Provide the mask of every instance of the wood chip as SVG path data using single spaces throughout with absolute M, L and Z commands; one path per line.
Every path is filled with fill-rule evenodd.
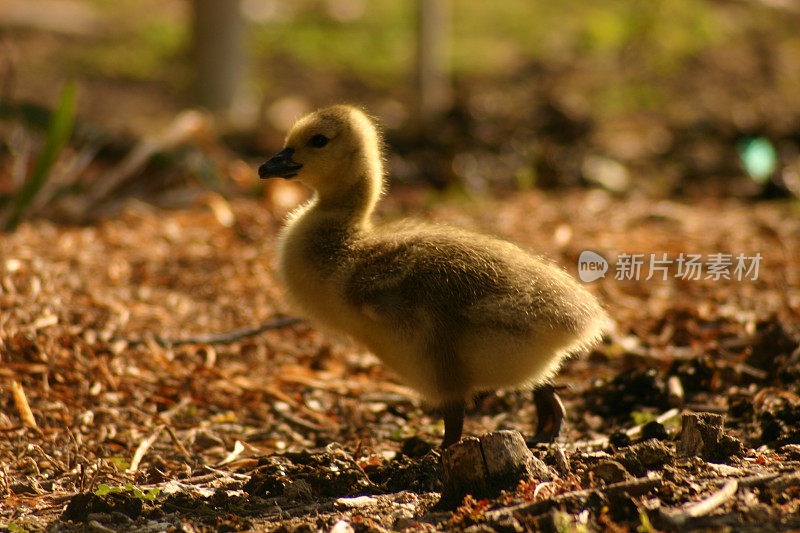
M 238 440 L 235 441 L 234 448 L 217 466 L 222 466 L 230 463 L 237 459 L 245 449 L 245 448 L 242 442 Z
M 667 380 L 668 400 L 669 404 L 674 407 L 680 407 L 684 402 L 684 389 L 679 377 L 675 375 L 671 375 Z
M 163 430 L 165 426 L 159 426 L 151 435 L 139 443 L 132 459 L 129 468 L 125 471 L 128 473 L 135 473 L 138 469 L 140 463 L 144 456 Z
M 12 380 L 12 392 L 15 404 L 20 418 L 25 426 L 35 429 L 39 429 L 29 405 L 24 389 L 21 383 L 15 380 Z

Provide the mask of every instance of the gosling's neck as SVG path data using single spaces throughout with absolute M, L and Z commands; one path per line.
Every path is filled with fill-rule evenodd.
M 315 191 L 315 195 L 304 212 L 304 216 L 317 218 L 335 226 L 352 231 L 361 231 L 370 229 L 372 215 L 381 193 L 382 187 L 382 179 L 366 172 L 355 183 L 347 187 L 341 187 L 328 190 Z

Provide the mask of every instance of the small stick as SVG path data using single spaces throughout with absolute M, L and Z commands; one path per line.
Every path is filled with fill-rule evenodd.
M 265 331 L 287 327 L 303 322 L 302 319 L 291 317 L 284 317 L 256 327 L 239 329 L 225 333 L 195 336 L 182 339 L 171 339 L 154 336 L 153 341 L 161 347 L 167 347 L 178 346 L 188 344 L 229 344 L 242 339 L 255 336 Z M 145 339 L 127 339 L 117 338 L 114 340 L 125 340 L 131 345 L 139 345 L 145 343 Z
M 272 411 L 276 414 L 281 417 L 285 420 L 295 425 L 311 431 L 318 432 L 324 431 L 326 428 L 322 426 L 315 424 L 311 422 L 278 409 L 273 408 Z
M 736 480 L 730 480 L 724 484 L 722 488 L 707 498 L 696 503 L 690 505 L 682 511 L 661 511 L 661 516 L 667 523 L 676 528 L 681 528 L 689 519 L 696 518 L 706 515 L 732 498 L 737 492 L 739 485 Z
M 766 474 L 757 474 L 734 479 L 738 482 L 740 488 L 752 488 L 761 486 L 774 480 L 780 477 L 781 473 L 770 473 Z M 729 479 L 718 479 L 713 482 L 718 485 L 723 485 L 729 481 Z
M 673 408 L 658 416 L 655 421 L 661 424 L 679 415 L 681 410 L 677 408 Z M 629 436 L 632 437 L 641 433 L 641 431 L 645 424 L 640 424 L 629 429 L 624 432 Z
M 594 494 L 618 495 L 627 494 L 632 497 L 640 496 L 661 485 L 662 477 L 641 477 L 629 481 L 625 481 L 612 484 L 602 489 L 582 489 L 559 494 L 550 498 L 533 502 L 521 504 L 486 512 L 487 518 L 496 519 L 504 516 L 508 516 L 518 513 L 522 515 L 529 514 L 537 514 L 545 512 L 549 509 L 573 500 L 588 498 Z
M 95 182 L 94 188 L 88 192 L 87 197 L 80 207 L 87 210 L 103 201 L 116 189 L 145 167 L 151 157 L 160 152 L 164 152 L 195 138 L 208 126 L 208 121 L 202 114 L 196 111 L 187 111 L 178 115 L 176 119 L 159 135 L 144 139 L 137 144 L 120 163 Z
M 611 484 L 600 490 L 600 492 L 610 495 L 621 495 L 626 493 L 630 496 L 634 497 L 642 495 L 657 487 L 661 486 L 662 482 L 662 477 L 642 477 L 631 480 L 619 482 Z
M 312 410 L 292 398 L 278 389 L 269 385 L 265 385 L 252 390 L 260 391 L 270 395 L 279 400 L 291 406 L 296 410 L 300 411 L 306 415 L 317 420 L 319 426 L 315 428 L 307 428 L 315 431 L 319 431 L 326 428 L 330 429 L 336 427 L 336 424 L 323 414 Z M 287 414 L 276 409 L 272 409 L 283 416 Z
M 187 478 L 174 480 L 174 481 L 183 485 L 198 485 L 213 481 L 226 475 L 229 473 L 217 471 L 210 472 L 212 473 Z M 163 486 L 163 483 L 140 485 L 140 488 L 148 490 L 154 488 L 159 488 Z
M 174 432 L 171 426 L 164 420 L 160 416 L 156 418 L 161 422 L 162 422 L 171 440 L 178 450 L 187 460 L 191 461 L 192 457 L 183 444 L 177 437 Z
M 159 426 L 149 437 L 140 442 L 131 461 L 130 467 L 125 471 L 128 473 L 133 473 L 137 471 L 140 463 L 146 453 L 159 436 L 164 427 L 165 426 Z
M 781 492 L 791 487 L 800 485 L 800 473 L 794 472 L 789 474 L 785 474 L 767 483 L 767 488 L 776 492 Z
M 12 393 L 17 410 L 24 425 L 38 431 L 40 431 L 29 405 L 24 389 L 21 383 L 16 380 L 12 380 Z

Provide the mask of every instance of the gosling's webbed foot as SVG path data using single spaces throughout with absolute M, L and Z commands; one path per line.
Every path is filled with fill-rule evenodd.
M 444 449 L 460 440 L 462 434 L 465 415 L 465 401 L 457 401 L 449 403 L 442 407 L 442 411 L 444 420 L 445 432 L 441 448 Z
M 539 442 L 552 442 L 559 436 L 566 413 L 563 403 L 552 384 L 546 384 L 535 390 L 533 395 L 538 417 L 537 430 L 533 440 Z

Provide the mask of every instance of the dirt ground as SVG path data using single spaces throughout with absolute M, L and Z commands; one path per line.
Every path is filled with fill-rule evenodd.
M 0 139 L 0 196 L 12 192 L 24 164 L 33 160 L 65 79 L 78 77 L 77 128 L 55 171 L 51 200 L 29 210 L 29 221 L 0 237 L 0 531 L 335 531 L 517 531 L 800 530 L 800 76 L 795 9 L 788 2 L 716 2 L 727 37 L 678 59 L 658 53 L 667 41 L 647 31 L 620 51 L 531 57 L 501 75 L 457 75 L 454 108 L 432 135 L 417 137 L 405 131 L 413 111 L 405 81 L 390 89 L 338 68 L 277 55 L 256 67 L 269 76 L 251 131 L 222 131 L 203 115 L 181 113 L 189 105 L 184 52 L 172 49 L 155 68 L 113 60 L 112 73 L 104 72 L 104 52 L 120 39 L 116 31 L 63 38 L 64 17 L 43 8 L 35 19 L 55 20 L 57 30 L 9 27 L 0 43 Z M 568 411 L 564 432 L 553 446 L 532 442 L 537 416 L 529 392 L 490 392 L 475 399 L 466 422 L 466 435 L 519 430 L 542 467 L 538 473 L 492 494 L 443 499 L 442 420 L 364 349 L 293 320 L 274 277 L 275 238 L 288 209 L 303 198 L 295 186 L 273 183 L 255 193 L 255 161 L 281 146 L 285 116 L 338 100 L 360 102 L 380 118 L 388 140 L 387 168 L 395 184 L 380 208 L 383 219 L 416 216 L 498 235 L 551 257 L 576 276 L 581 252 L 591 250 L 610 262 L 605 277 L 586 284 L 604 303 L 617 325 L 602 345 L 567 362 L 555 380 Z M 747 141 L 766 139 L 778 158 L 769 183 L 757 183 L 741 166 Z M 700 279 L 683 279 L 685 260 L 696 256 Z M 152 5 L 154 14 L 187 6 L 177 1 Z M 155 138 L 158 150 L 128 165 Z M 271 324 L 258 334 L 217 335 Z M 172 129 L 185 130 L 180 141 L 166 142 Z M 473 200 L 451 195 L 453 187 L 471 192 Z M 641 259 L 639 275 L 624 268 Z M 141 2 L 126 3 L 142 13 Z
M 604 302 L 617 328 L 595 351 L 569 361 L 557 377 L 568 412 L 565 432 L 553 446 L 529 444 L 553 473 L 549 481 L 531 478 L 486 499 L 467 497 L 452 508 L 439 503 L 442 487 L 439 445 L 443 424 L 368 353 L 344 340 L 333 339 L 300 322 L 227 342 L 164 343 L 265 324 L 290 315 L 273 275 L 274 242 L 286 209 L 266 200 L 240 199 L 212 210 L 206 204 L 167 212 L 133 200 L 119 215 L 88 226 L 59 226 L 47 221 L 33 221 L 0 238 L 0 523 L 9 531 L 307 531 L 464 530 L 639 531 L 728 528 L 739 531 L 800 529 L 800 331 L 800 217 L 791 201 L 707 200 L 690 204 L 615 196 L 599 190 L 516 193 L 500 200 L 448 200 L 427 209 L 423 198 L 399 189 L 384 202 L 383 217 L 414 215 L 500 235 L 557 260 L 575 275 L 581 250 L 594 250 L 612 263 L 604 279 L 587 284 Z M 498 392 L 477 398 L 467 418 L 467 435 L 508 428 L 532 435 L 536 417 L 529 393 Z M 731 265 L 729 279 L 678 280 L 677 259 L 682 254 L 701 254 L 704 279 L 718 253 L 761 257 L 758 272 L 738 281 Z M 723 415 L 724 431 L 695 454 L 680 450 L 681 414 L 688 411 Z M 617 279 L 626 253 L 671 260 L 665 281 L 660 271 L 647 281 L 647 262 L 638 281 Z

